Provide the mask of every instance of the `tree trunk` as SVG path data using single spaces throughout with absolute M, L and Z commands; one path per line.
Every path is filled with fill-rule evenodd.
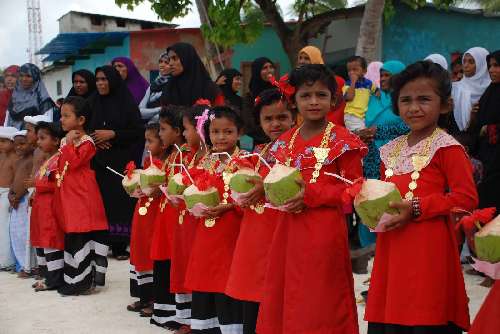
M 223 64 L 220 63 L 216 46 L 208 40 L 208 38 L 204 38 L 205 50 L 206 48 L 210 68 L 208 69 L 214 79 L 223 69 Z M 195 0 L 199 15 L 201 23 L 210 26 L 210 22 L 208 16 L 208 12 L 209 0 Z
M 385 0 L 368 0 L 365 6 L 365 8 L 361 23 L 359 36 L 356 50 L 356 54 L 365 58 L 369 62 L 377 60 L 380 60 L 379 49 L 379 43 L 382 30 L 382 22 Z

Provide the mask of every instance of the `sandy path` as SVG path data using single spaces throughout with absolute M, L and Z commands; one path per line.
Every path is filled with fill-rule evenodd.
M 126 305 L 131 301 L 128 291 L 128 263 L 110 260 L 109 266 L 107 286 L 97 294 L 89 296 L 69 297 L 62 298 L 56 292 L 44 292 L 34 293 L 30 287 L 34 280 L 26 280 L 18 279 L 12 274 L 0 272 L 0 334 L 24 334 L 28 333 L 41 334 L 91 334 L 126 333 L 156 334 L 160 333 L 168 334 L 169 332 L 149 324 L 149 320 L 140 317 L 136 314 L 125 310 Z M 465 275 L 472 317 L 476 314 L 488 290 L 477 285 L 482 279 L 476 276 Z M 368 275 L 355 275 L 357 295 L 366 288 L 362 283 Z M 358 305 L 358 310 L 360 322 L 360 333 L 366 333 L 366 323 L 361 320 L 364 312 L 364 305 Z

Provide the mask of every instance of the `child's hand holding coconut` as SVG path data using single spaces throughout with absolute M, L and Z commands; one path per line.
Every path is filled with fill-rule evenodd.
M 263 180 L 260 178 L 247 178 L 246 181 L 254 185 L 252 189 L 245 193 L 240 194 L 239 198 L 240 202 L 239 203 L 240 207 L 244 208 L 252 206 L 257 204 L 261 199 L 265 197 L 265 194 Z
M 236 206 L 232 203 L 228 203 L 226 204 L 220 204 L 214 207 L 209 207 L 203 210 L 202 215 L 203 217 L 210 218 L 217 218 L 223 215 L 225 212 L 230 210 L 234 208 Z
M 393 230 L 401 227 L 405 225 L 414 219 L 412 206 L 411 202 L 407 201 L 403 201 L 401 202 L 390 202 L 389 207 L 398 211 L 399 213 L 391 215 L 391 218 L 386 221 L 384 227 L 385 232 Z
M 287 212 L 294 213 L 299 213 L 303 211 L 301 210 L 304 210 L 306 206 L 304 202 L 305 188 L 305 183 L 302 178 L 295 180 L 295 182 L 300 186 L 300 189 L 298 193 L 293 197 L 285 202 L 283 207 Z

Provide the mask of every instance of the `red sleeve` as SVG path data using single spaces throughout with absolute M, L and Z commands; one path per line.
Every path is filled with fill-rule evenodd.
M 35 199 L 36 197 L 36 193 L 43 193 L 54 192 L 55 188 L 55 182 L 48 181 L 44 180 L 36 180 L 35 183 Z
M 221 106 L 225 105 L 225 101 L 224 96 L 223 94 L 219 94 L 215 99 L 214 104 L 214 106 Z
M 330 176 L 322 176 L 324 181 L 319 182 L 312 184 L 306 183 L 304 198 L 304 202 L 308 207 L 315 208 L 313 207 L 327 206 L 334 207 L 343 205 L 342 199 L 342 195 L 347 186 L 346 184 Z M 363 176 L 361 152 L 358 150 L 352 150 L 341 155 L 336 161 L 337 170 L 344 173 L 344 177 L 350 180 L 355 180 Z
M 478 203 L 478 196 L 476 186 L 473 179 L 472 167 L 470 161 L 462 147 L 456 146 L 452 146 L 441 149 L 436 153 L 440 168 L 446 180 L 449 191 L 445 194 L 433 194 L 426 196 L 420 197 L 421 215 L 416 221 L 426 220 L 439 216 L 448 216 L 453 208 L 460 208 L 464 210 L 471 211 L 477 207 Z
M 77 168 L 81 166 L 89 163 L 94 156 L 96 152 L 95 146 L 89 141 L 85 141 L 77 147 L 72 144 L 67 144 L 61 148 L 61 155 L 60 157 L 61 161 L 67 161 L 70 168 Z

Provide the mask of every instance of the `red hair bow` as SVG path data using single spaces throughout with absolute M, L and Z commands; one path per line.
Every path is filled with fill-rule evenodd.
M 126 166 L 125 169 L 126 176 L 130 179 L 132 178 L 133 171 L 136 170 L 136 165 L 134 161 L 130 161 Z
M 199 105 L 211 107 L 211 102 L 207 99 L 201 99 L 201 98 L 197 100 L 194 105 Z
M 288 79 L 288 74 L 285 74 L 285 75 L 281 77 L 279 81 L 277 81 L 272 75 L 270 78 L 270 83 L 276 87 L 277 87 L 280 92 L 288 99 L 292 97 L 295 92 L 295 87 L 289 84 Z

